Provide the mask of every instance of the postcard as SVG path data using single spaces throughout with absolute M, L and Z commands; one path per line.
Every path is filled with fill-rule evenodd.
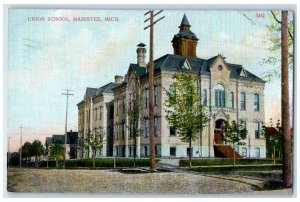
M 8 43 L 7 79 L 5 85 L 7 92 L 7 157 L 7 190 L 8 194 L 21 193 L 88 193 L 123 195 L 136 194 L 164 195 L 183 194 L 187 196 L 226 194 L 233 196 L 237 194 L 283 196 L 290 197 L 292 193 L 293 137 L 293 120 L 294 28 L 294 11 L 286 10 L 137 10 L 69 9 L 32 9 L 10 8 L 8 12 Z

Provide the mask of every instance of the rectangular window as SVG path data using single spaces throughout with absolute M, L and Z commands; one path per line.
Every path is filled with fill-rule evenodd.
M 242 148 L 242 157 L 247 157 L 247 148 Z
M 100 114 L 99 118 L 101 121 L 102 117 L 102 107 L 99 108 Z
M 122 105 L 122 110 L 124 114 L 125 111 L 125 97 L 124 95 L 122 102 L 123 100 Z
M 254 124 L 255 132 L 255 137 L 256 139 L 260 139 L 260 123 L 259 122 L 255 122 Z
M 230 98 L 231 108 L 235 109 L 234 108 L 234 94 L 232 91 L 230 94 Z
M 147 146 L 144 146 L 144 152 L 145 156 L 148 156 L 148 150 Z
M 116 109 L 116 114 L 118 117 L 119 111 L 119 99 L 117 99 L 117 101 L 116 106 L 117 104 Z
M 145 90 L 145 106 L 148 107 L 149 105 L 149 90 L 147 87 Z
M 175 157 L 176 155 L 176 147 L 170 147 L 170 156 L 171 156 Z
M 170 126 L 169 129 L 170 127 L 170 136 L 176 136 L 176 130 L 174 126 Z
M 158 152 L 156 144 L 155 147 L 155 156 L 158 156 Z
M 132 156 L 132 147 L 130 145 L 129 150 L 129 156 Z
M 260 158 L 260 148 L 255 148 L 255 156 L 256 158 Z
M 254 94 L 254 111 L 259 111 L 259 94 Z
M 95 113 L 94 118 L 96 122 L 97 119 L 97 114 L 98 108 L 95 108 L 94 111 Z
M 158 135 L 158 117 L 154 117 L 154 136 L 157 137 Z
M 191 155 L 190 154 L 190 148 L 188 146 L 187 151 L 187 156 Z M 193 149 L 192 147 L 191 150 L 192 152 L 191 152 L 193 156 Z
M 206 106 L 207 106 L 207 89 L 204 89 L 203 94 L 203 105 Z
M 154 104 L 157 105 L 158 103 L 158 86 L 154 86 Z
M 133 125 L 134 124 L 130 123 L 129 134 L 129 138 L 132 138 L 133 136 Z
M 224 90 L 216 89 L 215 92 L 215 106 L 218 107 L 225 107 L 225 92 Z
M 246 96 L 244 92 L 241 92 L 241 101 L 240 102 L 241 106 L 241 110 L 246 110 Z
M 148 138 L 149 134 L 149 119 L 147 118 L 145 118 L 145 138 Z
M 116 124 L 115 127 L 116 140 L 120 139 L 119 138 L 118 131 L 118 124 Z
M 132 109 L 133 111 L 133 96 L 131 92 L 130 94 L 130 107 L 129 105 L 131 111 Z
M 122 123 L 122 139 L 125 139 L 125 123 Z

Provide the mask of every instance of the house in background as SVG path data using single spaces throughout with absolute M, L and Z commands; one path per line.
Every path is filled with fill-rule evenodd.
M 78 136 L 78 132 L 73 132 L 72 130 L 68 132 L 67 133 L 67 146 L 66 144 L 67 152 L 66 159 L 75 159 L 77 158 L 77 154 Z M 52 137 L 46 137 L 45 146 L 47 151 L 48 149 L 51 144 L 59 144 L 64 145 L 65 141 L 65 135 L 60 135 L 54 134 L 56 135 L 52 135 Z

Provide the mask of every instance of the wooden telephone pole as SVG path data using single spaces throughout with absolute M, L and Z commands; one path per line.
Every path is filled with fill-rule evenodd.
M 281 72 L 282 78 L 281 83 L 282 87 L 281 89 L 282 103 L 281 101 L 282 109 L 282 115 L 283 137 L 283 146 L 284 150 L 283 155 L 283 182 L 285 187 L 291 187 L 292 183 L 291 166 L 291 136 L 290 131 L 289 108 L 289 90 L 288 67 L 288 11 L 282 11 L 281 30 L 281 64 L 282 62 Z
M 145 30 L 150 27 L 150 37 L 149 66 L 148 73 L 149 71 L 149 122 L 150 142 L 150 169 L 151 171 L 155 171 L 156 167 L 155 162 L 155 151 L 154 132 L 154 117 L 153 102 L 154 94 L 153 77 L 154 71 L 153 73 L 154 68 L 153 61 L 153 36 L 154 26 L 158 21 L 162 20 L 165 16 L 162 17 L 155 21 L 154 22 L 154 17 L 164 11 L 162 10 L 161 10 L 155 14 L 154 15 L 154 10 L 151 10 L 144 14 L 145 16 L 149 14 L 150 14 L 150 17 L 143 22 L 146 22 L 150 20 L 150 24 L 146 27 L 143 29 Z
M 63 165 L 65 169 L 66 157 L 67 149 L 66 151 L 67 139 L 67 124 L 68 108 L 68 97 L 72 95 L 75 95 L 73 94 L 68 93 L 73 90 L 67 89 L 65 89 L 66 93 L 62 93 L 62 95 L 66 95 L 67 99 L 66 104 L 66 114 L 65 127 L 65 131 L 64 146 L 64 153 L 63 158 L 64 163 Z
M 20 160 L 19 158 L 20 163 L 19 161 L 20 165 L 19 165 L 21 169 L 22 167 L 22 131 L 24 127 L 21 125 L 20 128 L 20 149 L 19 153 L 20 151 L 19 156 Z

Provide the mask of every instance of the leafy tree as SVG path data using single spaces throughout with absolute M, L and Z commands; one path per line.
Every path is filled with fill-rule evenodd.
M 224 132 L 224 138 L 225 142 L 232 144 L 233 148 L 233 155 L 234 159 L 233 164 L 235 167 L 235 150 L 236 146 L 245 145 L 245 142 L 242 141 L 245 140 L 247 135 L 247 130 L 245 127 L 244 121 L 242 120 L 238 122 L 234 121 L 233 121 L 230 123 L 226 122 L 223 134 Z
M 26 163 L 28 167 L 28 158 L 32 157 L 33 156 L 32 151 L 32 144 L 29 142 L 25 142 L 23 146 L 22 147 L 22 158 L 26 158 Z
M 282 153 L 282 144 L 283 138 L 282 140 L 283 135 L 280 120 L 277 120 L 276 126 L 274 127 L 272 118 L 270 118 L 270 121 L 268 125 L 264 124 L 263 122 L 260 136 L 267 140 L 266 141 L 267 149 L 268 153 L 273 153 L 273 155 L 274 165 L 276 162 L 276 153 L 279 158 L 280 153 Z
M 268 39 L 271 45 L 268 49 L 270 53 L 267 58 L 262 61 L 262 63 L 269 64 L 273 65 L 275 68 L 269 71 L 267 71 L 265 76 L 270 80 L 274 79 L 275 78 L 280 78 L 281 74 L 281 20 L 280 22 L 281 17 L 281 13 L 278 11 L 270 11 L 269 18 L 269 22 L 271 23 L 267 25 L 268 37 L 269 35 Z M 290 17 L 288 20 L 288 58 L 289 64 L 288 62 L 289 69 L 293 69 L 293 46 L 294 42 L 293 29 L 294 29 L 293 24 L 293 15 L 290 15 Z
M 103 137 L 105 136 L 105 132 L 102 130 L 99 132 L 91 132 L 91 131 L 85 136 L 87 137 L 79 138 L 79 146 L 80 146 L 84 149 L 90 150 L 91 148 L 92 154 L 93 168 L 95 168 L 95 162 L 96 152 L 102 148 L 103 144 Z
M 24 158 L 28 158 L 32 156 L 33 156 L 32 153 L 32 149 L 31 151 L 32 145 L 30 142 L 25 142 L 23 146 L 22 147 L 22 157 Z
M 35 160 L 37 160 L 37 157 L 44 154 L 44 148 L 42 144 L 39 140 L 34 140 L 34 141 L 31 145 L 31 155 L 34 156 L 35 156 Z
M 48 155 L 51 157 L 56 159 L 57 160 L 61 160 L 63 159 L 64 151 L 64 145 L 62 144 L 50 144 L 48 150 Z
M 131 134 L 134 141 L 134 167 L 136 167 L 137 139 L 137 138 L 141 136 L 141 135 L 144 131 L 140 126 L 139 124 L 140 120 L 140 113 L 142 109 L 141 99 L 139 89 L 139 83 L 138 78 L 136 78 L 136 82 L 134 96 L 134 100 L 131 100 L 129 110 L 127 111 L 129 122 L 129 126 L 130 136 Z
M 190 71 L 186 71 L 174 75 L 174 81 L 171 88 L 167 92 L 167 97 L 165 101 L 167 117 L 170 125 L 176 128 L 176 131 L 179 133 L 181 141 L 189 143 L 189 166 L 191 169 L 192 163 L 192 142 L 197 139 L 197 135 L 201 130 L 206 125 L 209 120 L 207 113 L 204 106 L 202 105 L 199 93 L 196 85 L 198 77 L 194 72 Z

